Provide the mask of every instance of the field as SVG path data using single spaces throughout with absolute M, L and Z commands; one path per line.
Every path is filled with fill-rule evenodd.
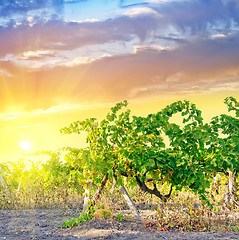
M 8 182 L 9 190 L 14 202 L 12 202 L 2 187 L 1 192 L 1 199 L 0 222 L 2 227 L 0 231 L 1 239 L 79 239 L 181 239 L 239 239 L 239 212 L 237 208 L 229 209 L 223 206 L 223 195 L 225 188 L 224 183 L 225 179 L 221 180 L 221 184 L 218 189 L 218 194 L 211 188 L 211 194 L 215 196 L 213 203 L 217 208 L 212 209 L 204 202 L 199 200 L 199 197 L 187 190 L 183 191 L 174 191 L 171 197 L 166 203 L 154 196 L 145 193 L 135 186 L 135 188 L 127 187 L 129 194 L 140 214 L 142 221 L 137 221 L 117 187 L 112 192 L 112 183 L 108 183 L 95 207 L 95 211 L 93 219 L 81 223 L 77 226 L 69 228 L 63 228 L 63 223 L 79 217 L 82 210 L 83 202 L 83 195 L 84 191 L 83 187 L 76 188 L 64 181 L 58 182 L 53 180 L 50 182 L 45 171 L 41 167 L 28 170 L 28 174 L 22 176 L 22 185 L 13 188 L 13 183 Z M 161 191 L 167 191 L 168 186 L 165 185 Z M 25 177 L 25 188 L 23 176 Z M 13 178 L 17 181 L 17 177 Z
M 87 0 L 0 0 L 0 240 L 57 239 L 210 239 L 239 239 L 239 53 L 239 5 L 239 0 L 115 0 L 111 1 Z
M 223 114 L 212 119 L 210 123 L 203 123 L 200 110 L 188 101 L 173 103 L 155 114 L 150 114 L 146 117 L 130 116 L 130 110 L 122 111 L 122 108 L 127 107 L 127 101 L 116 104 L 102 121 L 98 123 L 95 118 L 74 122 L 68 127 L 61 129 L 64 134 L 86 132 L 88 148 L 79 148 L 65 147 L 56 151 L 42 151 L 34 154 L 40 155 L 46 155 L 50 158 L 45 163 L 22 159 L 16 162 L 0 164 L 0 199 L 2 233 L 3 239 L 75 239 L 79 237 L 85 238 L 126 239 L 132 238 L 145 239 L 238 239 L 239 226 L 238 181 L 238 162 L 239 102 L 231 97 L 225 100 L 229 111 L 235 111 L 235 117 Z M 171 121 L 174 114 L 181 114 L 182 126 Z
M 119 223 L 114 217 L 105 219 L 95 219 L 80 225 L 77 227 L 70 229 L 62 229 L 61 226 L 62 222 L 72 217 L 72 210 L 54 209 L 36 209 L 34 210 L 0 210 L 0 216 L 1 228 L 0 233 L 1 239 L 17 240 L 34 239 L 47 239 L 51 240 L 56 239 L 121 239 L 186 239 L 234 239 L 234 240 L 239 238 L 239 232 L 220 232 L 216 233 L 210 232 L 172 231 L 163 232 L 155 231 L 150 231 L 145 228 L 144 223 L 139 223 L 132 219 L 126 219 Z M 152 212 L 149 210 L 140 211 L 141 215 L 146 217 Z M 129 211 L 120 212 L 126 215 L 130 215 Z

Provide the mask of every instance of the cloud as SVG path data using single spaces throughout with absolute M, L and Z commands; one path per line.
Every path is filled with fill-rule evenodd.
M 26 51 L 18 55 L 9 54 L 2 58 L 2 62 L 10 62 L 16 65 L 24 67 L 30 71 L 35 70 L 33 69 L 52 68 L 62 66 L 70 67 L 83 64 L 88 64 L 98 60 L 102 58 L 108 57 L 112 55 L 120 55 L 128 53 L 127 44 L 120 42 L 115 42 L 113 43 L 109 43 L 92 45 L 90 48 L 88 46 L 77 49 L 72 50 L 58 51 L 46 50 Z M 126 49 L 122 51 L 122 45 Z
M 174 50 L 175 48 L 172 46 L 168 46 L 166 47 L 158 45 L 139 45 L 137 46 L 138 45 L 134 46 L 134 53 L 137 53 L 141 51 L 154 51 L 156 50 L 157 52 L 166 51 Z
M 64 22 L 73 23 L 81 23 L 79 24 L 84 23 L 91 23 L 100 22 L 100 20 L 96 18 L 93 18 L 89 19 L 81 20 L 75 21 L 77 20 L 70 20 L 72 21 L 67 20 Z
M 97 58 L 83 57 L 78 57 L 74 59 L 71 61 L 69 61 L 63 64 L 67 67 L 73 67 L 79 65 L 86 64 L 90 64 L 94 62 L 95 61 L 99 60 L 103 58 L 110 57 L 110 55 L 108 54 L 103 54 L 103 55 Z
M 13 26 L 14 27 L 27 24 L 27 25 L 32 26 L 35 24 L 45 22 L 49 20 L 62 19 L 64 6 L 64 0 L 25 0 L 17 1 L 1 0 L 0 9 L 0 26 L 9 27 Z
M 131 17 L 135 17 L 143 15 L 156 14 L 157 16 L 157 11 L 154 10 L 150 8 L 144 7 L 138 7 L 136 8 L 131 8 L 127 10 L 124 11 L 123 14 L 124 15 Z
M 147 5 L 149 4 L 146 0 L 145 2 L 139 1 L 135 1 L 133 4 L 132 1 L 120 1 L 120 4 L 119 4 L 121 8 L 133 8 L 131 7 L 135 8 L 134 7 Z
M 12 1 L 6 0 L 1 0 L 0 11 L 0 15 L 1 17 L 12 16 L 16 14 L 25 14 L 30 11 L 42 10 L 46 10 L 45 11 L 50 8 L 52 8 L 59 12 L 59 10 L 63 8 L 64 4 L 64 1 L 62 0 L 37 0 L 39 1 L 31 0 Z
M 52 19 L 44 21 L 29 17 L 27 21 L 18 25 L 14 24 L 0 27 L 0 57 L 1 61 L 0 76 L 0 110 L 4 111 L 10 106 L 18 105 L 20 109 L 27 111 L 34 109 L 47 109 L 53 106 L 63 105 L 67 102 L 74 103 L 91 103 L 118 100 L 163 94 L 176 94 L 219 89 L 229 89 L 230 82 L 237 89 L 239 57 L 237 51 L 239 44 L 239 29 L 238 25 L 239 7 L 236 1 L 197 0 L 195 1 L 155 1 L 147 4 L 142 4 L 138 1 L 134 1 L 136 5 L 129 6 L 120 10 L 123 15 L 103 21 L 95 19 L 87 20 L 76 20 Z M 121 1 L 123 5 L 127 5 L 127 1 Z
M 53 56 L 54 52 L 49 50 L 37 50 L 35 51 L 29 51 L 23 52 L 23 53 L 21 57 L 22 59 L 26 60 L 33 59 L 37 59 L 47 56 Z
M 201 0 L 197 0 L 195 1 L 189 1 L 185 2 L 183 1 L 167 3 L 159 7 L 155 6 L 155 10 L 164 16 L 164 21 L 168 24 L 172 24 L 184 31 L 189 29 L 195 34 L 202 31 L 209 30 L 215 27 L 218 28 L 232 28 L 234 22 L 238 27 L 239 21 L 239 5 L 237 1 L 230 1 L 226 2 L 219 0 L 207 0 L 209 1 Z
M 64 103 L 65 101 L 86 103 L 90 102 L 112 101 L 164 94 L 183 94 L 191 92 L 210 91 L 214 89 L 218 89 L 224 86 L 224 90 L 230 89 L 230 83 L 234 83 L 236 91 L 239 86 L 235 84 L 238 80 L 239 64 L 239 56 L 235 50 L 239 43 L 239 37 L 237 35 L 228 39 L 220 38 L 194 42 L 174 49 L 161 49 L 160 46 L 151 48 L 143 45 L 142 48 L 138 47 L 136 52 L 119 56 L 114 56 L 100 59 L 91 63 L 80 65 L 74 65 L 70 68 L 64 67 L 60 67 L 28 73 L 27 78 L 29 79 L 28 84 L 32 84 L 31 89 L 35 91 L 27 99 L 29 104 L 25 107 L 28 109 L 35 107 L 46 109 L 50 106 Z M 37 94 L 41 98 L 37 104 L 35 97 Z
M 10 53 L 18 55 L 26 51 L 35 51 L 50 50 L 54 51 L 65 50 L 70 50 L 86 46 L 105 43 L 119 40 L 124 41 L 132 40 L 132 36 L 128 35 L 128 30 L 123 28 L 128 24 L 123 21 L 117 27 L 112 21 L 107 21 L 103 23 L 99 22 L 90 23 L 64 22 L 56 20 L 57 21 L 49 21 L 44 24 L 36 24 L 31 27 L 27 25 L 21 25 L 16 28 L 12 27 L 4 28 L 0 29 L 1 38 L 0 41 L 1 46 L 5 46 L 0 49 L 0 56 L 4 57 L 5 55 Z M 131 30 L 133 30 L 133 26 L 130 26 Z
M 36 22 L 31 27 L 28 22 L 18 25 L 14 24 L 0 29 L 1 38 L 0 43 L 2 47 L 0 50 L 0 57 L 4 57 L 5 55 L 10 53 L 18 55 L 28 51 L 36 51 L 49 50 L 54 51 L 71 50 L 87 46 L 109 42 L 117 41 L 128 42 L 138 38 L 140 42 L 150 41 L 162 45 L 162 41 L 166 44 L 167 40 L 174 40 L 175 43 L 180 44 L 180 40 L 193 40 L 193 38 L 204 38 L 210 36 L 228 35 L 232 31 L 238 31 L 239 6 L 235 1 L 231 1 L 226 4 L 219 0 L 210 0 L 211 1 L 196 0 L 198 1 L 180 2 L 155 3 L 151 6 L 146 7 L 128 8 L 124 15 L 111 20 L 99 21 L 96 19 L 90 19 L 82 21 L 74 21 L 58 19 Z
M 145 94 L 151 95 L 152 92 L 160 94 L 162 92 L 179 94 L 183 91 L 192 89 L 197 86 L 202 89 L 211 86 L 212 81 L 215 88 L 220 85 L 221 81 L 227 76 L 231 76 L 228 81 L 238 81 L 239 59 L 238 55 L 235 50 L 239 43 L 237 35 L 229 40 L 219 39 L 216 41 L 208 40 L 192 43 L 177 49 L 163 50 L 159 47 L 157 52 L 155 46 L 153 50 L 144 46 L 135 53 L 128 56 L 116 57 L 96 63 L 91 66 L 91 70 L 86 73 L 84 79 L 93 79 L 91 86 L 86 86 L 89 92 L 92 92 L 92 98 L 98 88 L 100 93 L 99 86 L 93 88 L 99 81 L 101 84 L 100 90 L 108 89 L 108 93 L 112 96 L 116 96 L 128 98 L 131 97 L 140 97 L 143 88 Z M 200 82 L 201 79 L 206 79 L 204 83 Z M 105 69 L 104 65 L 108 66 Z M 139 91 L 136 89 L 142 89 Z

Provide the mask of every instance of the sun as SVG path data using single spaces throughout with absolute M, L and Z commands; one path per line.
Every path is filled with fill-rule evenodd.
M 27 141 L 20 141 L 19 144 L 20 147 L 25 150 L 29 150 L 31 148 L 32 144 L 31 142 Z

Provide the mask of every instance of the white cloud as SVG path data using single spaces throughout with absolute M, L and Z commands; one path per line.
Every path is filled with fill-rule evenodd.
M 149 45 L 137 45 L 133 46 L 133 53 L 137 53 L 144 50 L 155 50 L 160 52 L 161 51 L 170 51 L 175 50 L 175 47 L 171 46 L 165 46 L 157 45 L 153 45 L 147 44 Z
M 26 67 L 30 69 L 39 69 L 44 68 L 48 69 L 60 66 L 72 67 L 84 64 L 89 64 L 100 59 L 113 56 L 123 55 L 133 51 L 133 45 L 138 40 L 134 39 L 134 41 L 129 41 L 125 42 L 121 41 L 114 41 L 108 42 L 101 44 L 93 44 L 89 46 L 85 46 L 74 49 L 66 50 L 55 50 L 55 51 L 47 49 L 43 50 L 33 50 L 25 51 L 19 55 L 8 54 L 0 60 L 4 61 L 8 61 L 12 62 L 17 65 Z M 62 45 L 64 49 L 64 44 L 58 41 L 57 45 Z
M 228 36 L 224 34 L 214 34 L 210 37 L 213 39 L 218 38 L 225 38 Z
M 88 57 L 79 57 L 77 58 L 76 58 L 72 60 L 65 63 L 64 65 L 68 67 L 72 67 L 83 64 L 87 64 L 91 63 L 96 60 L 96 59 Z
M 28 16 L 26 19 L 27 23 L 28 22 L 30 27 L 32 27 L 34 24 L 33 20 L 35 19 L 31 16 Z
M 89 64 L 95 61 L 106 57 L 110 57 L 112 55 L 107 54 L 103 54 L 103 55 L 97 58 L 83 57 L 78 57 L 72 60 L 65 63 L 64 65 L 68 67 L 72 67 L 83 64 Z
M 129 17 L 136 17 L 140 15 L 144 15 L 153 14 L 158 15 L 160 14 L 156 11 L 150 8 L 144 7 L 139 7 L 135 8 L 128 9 L 122 13 L 124 14 L 122 15 L 125 15 Z
M 22 60 L 23 58 L 24 60 L 36 57 L 38 58 L 43 57 L 47 55 L 53 55 L 54 53 L 54 51 L 48 50 L 37 50 L 35 51 L 29 51 L 23 52 L 22 56 Z
M 78 20 L 79 21 L 73 20 L 67 20 L 64 22 L 69 23 L 93 23 L 100 22 L 100 20 L 96 18 L 90 18 L 92 19 Z

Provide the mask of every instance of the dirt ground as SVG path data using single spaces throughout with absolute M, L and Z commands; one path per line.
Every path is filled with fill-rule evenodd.
M 204 240 L 221 239 L 219 240 L 239 239 L 239 233 L 229 233 L 181 232 L 166 231 L 162 232 L 154 231 L 152 232 L 145 228 L 145 220 L 151 212 L 144 210 L 140 212 L 143 222 L 138 222 L 132 218 L 128 219 L 124 218 L 121 222 L 117 221 L 116 217 L 95 219 L 92 220 L 70 229 L 62 229 L 62 223 L 67 220 L 71 220 L 73 216 L 77 216 L 73 210 L 53 209 L 36 209 L 34 210 L 0 210 L 0 240 L 6 239 L 7 240 L 18 240 L 43 239 L 52 240 L 91 239 L 136 239 L 141 240 L 145 239 L 150 240 L 157 239 L 161 240 L 174 239 L 180 239 L 191 240 L 200 239 Z M 130 212 L 125 212 L 122 216 L 130 215 Z

